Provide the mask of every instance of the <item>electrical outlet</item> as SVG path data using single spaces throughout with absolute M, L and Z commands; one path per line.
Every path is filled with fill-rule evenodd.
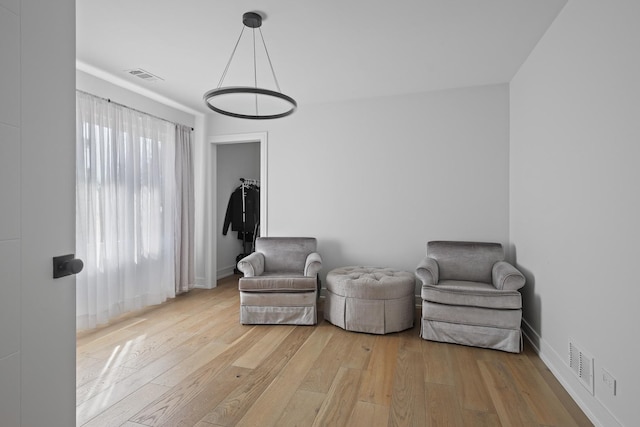
M 602 381 L 605 386 L 606 389 L 609 390 L 610 394 L 614 396 L 616 395 L 616 380 L 609 372 L 604 369 L 602 369 Z

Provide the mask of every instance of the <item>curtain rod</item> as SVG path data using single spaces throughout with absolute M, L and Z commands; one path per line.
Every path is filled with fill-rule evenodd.
M 101 97 L 96 95 L 82 90 L 76 89 L 76 92 L 79 92 L 108 102 L 131 110 L 154 118 L 163 121 L 173 124 L 188 127 L 194 132 L 194 128 L 186 125 L 169 120 L 131 107 L 111 100 L 112 99 Z

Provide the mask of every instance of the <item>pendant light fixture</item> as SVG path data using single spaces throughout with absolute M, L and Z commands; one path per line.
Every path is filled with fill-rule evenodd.
M 263 16 L 254 12 L 243 13 L 243 28 L 230 56 L 229 60 L 224 70 L 217 87 L 205 93 L 203 98 L 207 107 L 218 113 L 232 117 L 248 119 L 272 119 L 285 117 L 293 113 L 297 107 L 296 101 L 289 96 L 282 93 L 276 77 L 261 29 Z M 250 28 L 253 36 L 253 86 L 223 86 L 224 81 L 239 44 L 246 28 Z M 256 56 L 256 28 L 259 33 L 277 91 L 258 87 Z

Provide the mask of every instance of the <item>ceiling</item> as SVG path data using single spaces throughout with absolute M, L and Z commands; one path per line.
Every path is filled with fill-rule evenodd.
M 77 60 L 79 69 L 116 81 L 125 82 L 173 101 L 188 111 L 208 112 L 202 99 L 204 92 L 216 87 L 242 29 L 242 14 L 248 11 L 259 11 L 264 17 L 262 32 L 282 91 L 296 99 L 301 109 L 305 104 L 331 102 L 403 94 L 451 88 L 509 82 L 565 4 L 567 0 L 290 0 L 234 1 L 210 0 L 76 0 Z M 250 32 L 246 31 L 223 85 L 251 85 L 252 75 Z M 267 63 L 258 54 L 259 86 L 273 89 L 272 80 L 263 80 L 261 69 L 270 76 Z M 145 81 L 125 71 L 140 68 L 159 76 L 161 80 Z M 258 37 L 258 53 L 262 47 Z

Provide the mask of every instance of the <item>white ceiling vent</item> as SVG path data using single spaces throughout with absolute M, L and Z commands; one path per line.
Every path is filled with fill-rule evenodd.
M 574 342 L 570 340 L 569 343 L 569 365 L 584 387 L 594 396 L 594 362 L 593 358 L 587 355 L 580 349 L 576 346 Z
M 126 70 L 124 70 L 128 73 L 134 76 L 149 82 L 161 80 L 165 80 L 143 69 L 139 68 L 136 69 Z

